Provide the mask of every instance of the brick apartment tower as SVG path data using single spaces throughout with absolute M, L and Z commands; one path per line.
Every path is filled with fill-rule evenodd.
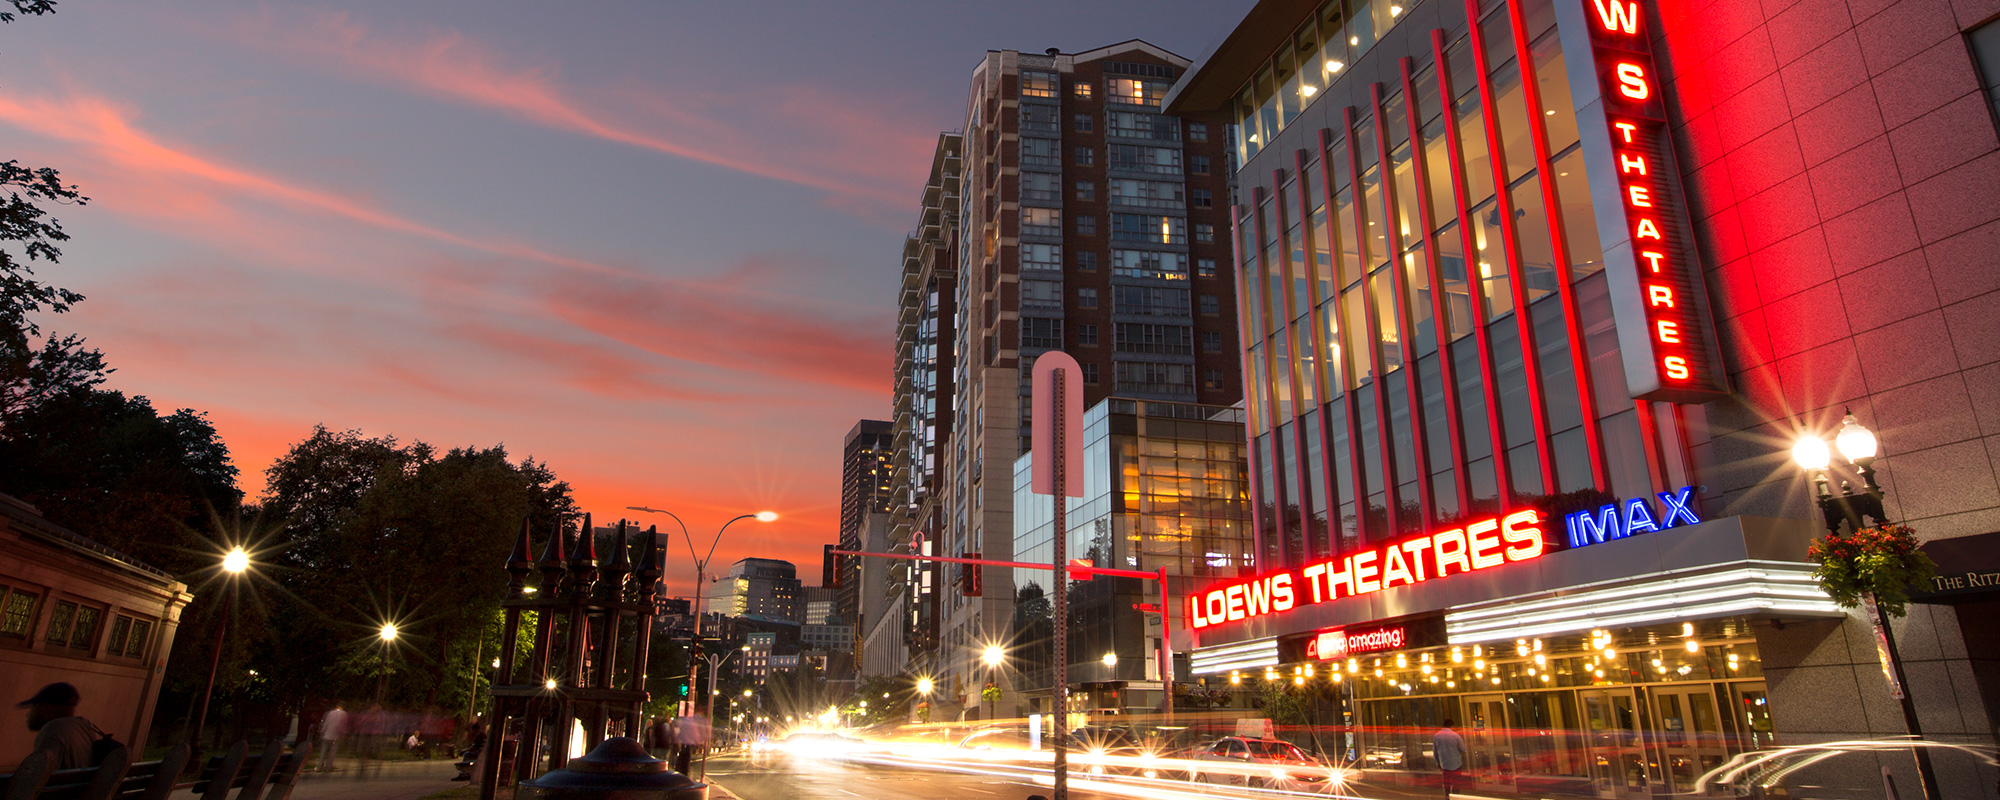
M 1113 396 L 1231 405 L 1241 398 L 1234 287 L 1228 239 L 1229 169 L 1223 120 L 1159 115 L 1161 100 L 1190 61 L 1142 41 L 1134 40 L 1077 54 L 989 51 L 973 72 L 964 133 L 964 179 L 957 293 L 955 399 L 948 407 L 951 437 L 938 451 L 943 470 L 939 552 L 1006 560 L 1013 555 L 1012 463 L 1029 446 L 1029 377 L 1035 356 L 1058 347 L 1078 358 L 1088 404 Z M 967 570 L 957 568 L 941 598 L 933 715 L 978 702 L 980 688 L 995 677 L 1010 692 L 1005 670 L 995 673 L 978 661 L 986 643 L 1004 643 L 1013 610 L 1013 587 L 1006 571 L 987 570 L 976 586 Z

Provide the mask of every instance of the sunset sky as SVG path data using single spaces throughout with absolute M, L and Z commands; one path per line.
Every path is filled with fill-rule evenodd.
M 841 437 L 858 418 L 889 418 L 894 305 L 902 239 L 913 224 L 936 133 L 961 126 L 969 72 L 987 48 L 1083 50 L 1136 37 L 1196 58 L 1247 9 L 1248 0 L 1160 2 L 510 2 L 176 3 L 63 1 L 56 14 L 0 25 L 0 158 L 59 168 L 92 202 L 57 212 L 72 236 L 62 264 L 40 274 L 89 298 L 44 327 L 85 335 L 117 369 L 109 387 L 210 414 L 256 497 L 270 462 L 317 424 L 450 446 L 499 444 L 550 463 L 601 522 L 645 504 L 678 512 L 702 539 L 735 513 L 773 508 L 779 523 L 739 523 L 716 556 L 720 565 L 751 554 L 787 558 L 817 584 L 821 544 L 836 538 Z

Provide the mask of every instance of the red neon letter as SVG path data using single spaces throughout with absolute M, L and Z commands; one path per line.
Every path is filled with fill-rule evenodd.
M 1662 237 L 1657 227 L 1650 218 L 1641 218 L 1637 227 L 1634 238 L 1650 238 L 1659 241 Z
M 1633 139 L 1633 135 L 1636 130 L 1636 124 L 1627 122 L 1616 122 L 1611 124 L 1620 130 L 1622 138 L 1625 143 L 1632 143 Z
M 1389 588 L 1399 581 L 1404 584 L 1415 583 L 1408 566 L 1401 547 L 1392 545 L 1384 548 L 1385 558 L 1382 583 L 1383 588 Z
M 1656 321 L 1656 329 L 1659 341 L 1663 343 L 1671 343 L 1676 344 L 1681 343 L 1676 322 L 1667 320 Z
M 1615 65 L 1615 71 L 1619 84 L 1619 92 L 1629 98 L 1635 100 L 1646 100 L 1650 95 L 1650 91 L 1645 79 L 1644 69 L 1639 65 L 1627 62 L 1620 62 Z
M 1424 557 L 1422 553 L 1429 550 L 1432 543 L 1430 538 L 1420 537 L 1401 544 L 1401 548 L 1411 556 L 1409 562 L 1414 574 L 1415 580 L 1419 582 L 1427 579 Z
M 1461 572 L 1472 571 L 1472 566 L 1467 557 L 1468 545 L 1464 531 L 1460 529 L 1452 529 L 1435 534 L 1431 537 L 1436 560 L 1438 577 L 1445 577 L 1450 574 L 1447 567 L 1452 564 L 1456 564 Z
M 1515 512 L 1502 519 L 1502 537 L 1509 544 L 1504 557 L 1509 561 L 1521 561 L 1538 557 L 1543 553 L 1544 545 L 1541 531 L 1537 526 L 1540 521 L 1538 513 L 1532 509 Z
M 1633 185 L 1627 188 L 1629 202 L 1636 207 L 1653 207 L 1649 194 L 1649 189 L 1643 186 Z
M 1630 173 L 1635 172 L 1642 176 L 1647 174 L 1647 166 L 1643 156 L 1619 153 L 1620 172 Z
M 1660 272 L 1660 262 L 1665 256 L 1661 253 L 1649 251 L 1641 251 L 1640 256 L 1647 260 L 1651 272 L 1657 273 Z
M 1374 592 L 1383 587 L 1377 577 L 1379 569 L 1374 563 L 1380 556 L 1379 551 L 1369 550 L 1355 555 L 1352 560 L 1352 568 L 1354 575 L 1354 594 L 1362 594 Z
M 1187 616 L 1190 627 L 1194 629 L 1200 629 L 1205 627 L 1210 623 L 1201 613 L 1201 603 L 1197 597 L 1188 597 L 1187 602 L 1188 609 Z
M 1322 563 L 1312 565 L 1305 568 L 1302 573 L 1309 587 L 1310 593 L 1310 603 L 1317 604 L 1324 601 L 1320 586 L 1320 577 L 1328 571 L 1328 564 Z
M 1648 296 L 1648 305 L 1655 306 L 1675 307 L 1674 297 L 1670 287 L 1659 285 L 1647 285 Z
M 1668 377 L 1677 380 L 1687 380 L 1691 375 L 1685 358 L 1677 356 L 1670 356 L 1663 359 L 1663 363 Z
M 1638 20 L 1638 10 L 1636 2 L 1623 2 L 1612 0 L 1607 7 L 1606 0 L 1593 0 L 1600 24 L 1609 32 L 1615 33 L 1621 31 L 1627 34 L 1635 34 Z
M 1272 610 L 1281 612 L 1290 610 L 1296 606 L 1296 598 L 1292 586 L 1291 573 L 1282 573 L 1272 578 Z
M 1499 548 L 1501 543 L 1496 533 L 1499 528 L 1500 521 L 1496 518 L 1476 522 L 1467 526 L 1466 533 L 1470 541 L 1470 556 L 1472 568 L 1476 570 L 1496 566 L 1504 562 L 1504 558 L 1499 552 L 1490 552 Z

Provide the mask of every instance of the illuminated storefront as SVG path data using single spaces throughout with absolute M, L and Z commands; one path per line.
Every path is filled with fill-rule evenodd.
M 1935 538 L 1989 532 L 1991 463 L 1976 437 L 1998 383 L 1973 384 L 1969 366 L 2000 361 L 2000 338 L 1966 326 L 2000 311 L 1989 258 L 2000 238 L 2000 163 L 1991 90 L 2000 84 L 2000 27 L 1983 12 L 1940 15 L 1905 4 L 1814 18 L 1804 3 L 1700 3 L 1665 0 L 1262 0 L 1168 95 L 1169 113 L 1228 112 L 1238 171 L 1233 211 L 1257 569 L 1199 586 L 1184 602 L 1194 676 L 1213 684 L 1290 686 L 1315 698 L 1301 734 L 1338 736 L 1336 751 L 1368 770 L 1436 772 L 1421 751 L 1444 718 L 1460 720 L 1483 789 L 1616 796 L 1727 790 L 1694 782 L 1734 756 L 1773 746 L 1902 735 L 1901 721 L 1860 710 L 1887 697 L 1863 625 L 1818 590 L 1810 575 L 1805 481 L 1781 467 L 1790 441 L 1860 408 L 1924 470 L 1895 512 Z M 1927 737 L 1991 748 L 1994 720 L 1957 712 L 1994 706 L 2000 675 L 1968 635 L 1978 620 L 1919 608 L 1899 636 L 1925 641 Z M 1801 774 L 1878 793 L 1880 767 L 1913 786 L 1907 754 Z M 1990 767 L 1967 758 L 1938 768 L 1948 796 L 1993 796 Z M 1923 262 L 1958 279 L 1923 277 L 1923 297 L 1897 289 Z M 1932 113 L 1952 98 L 1969 109 L 1962 118 Z M 1915 396 L 1924 380 L 1948 393 Z

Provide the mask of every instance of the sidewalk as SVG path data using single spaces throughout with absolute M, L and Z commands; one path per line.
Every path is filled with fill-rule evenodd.
M 359 760 L 341 759 L 335 772 L 308 771 L 302 774 L 300 783 L 291 795 L 292 800 L 412 800 L 455 787 L 467 786 L 467 782 L 454 782 L 450 780 L 456 773 L 452 761 L 443 759 L 426 761 L 371 762 L 367 769 L 359 769 Z M 196 797 L 190 790 L 173 794 L 173 800 L 186 800 Z

